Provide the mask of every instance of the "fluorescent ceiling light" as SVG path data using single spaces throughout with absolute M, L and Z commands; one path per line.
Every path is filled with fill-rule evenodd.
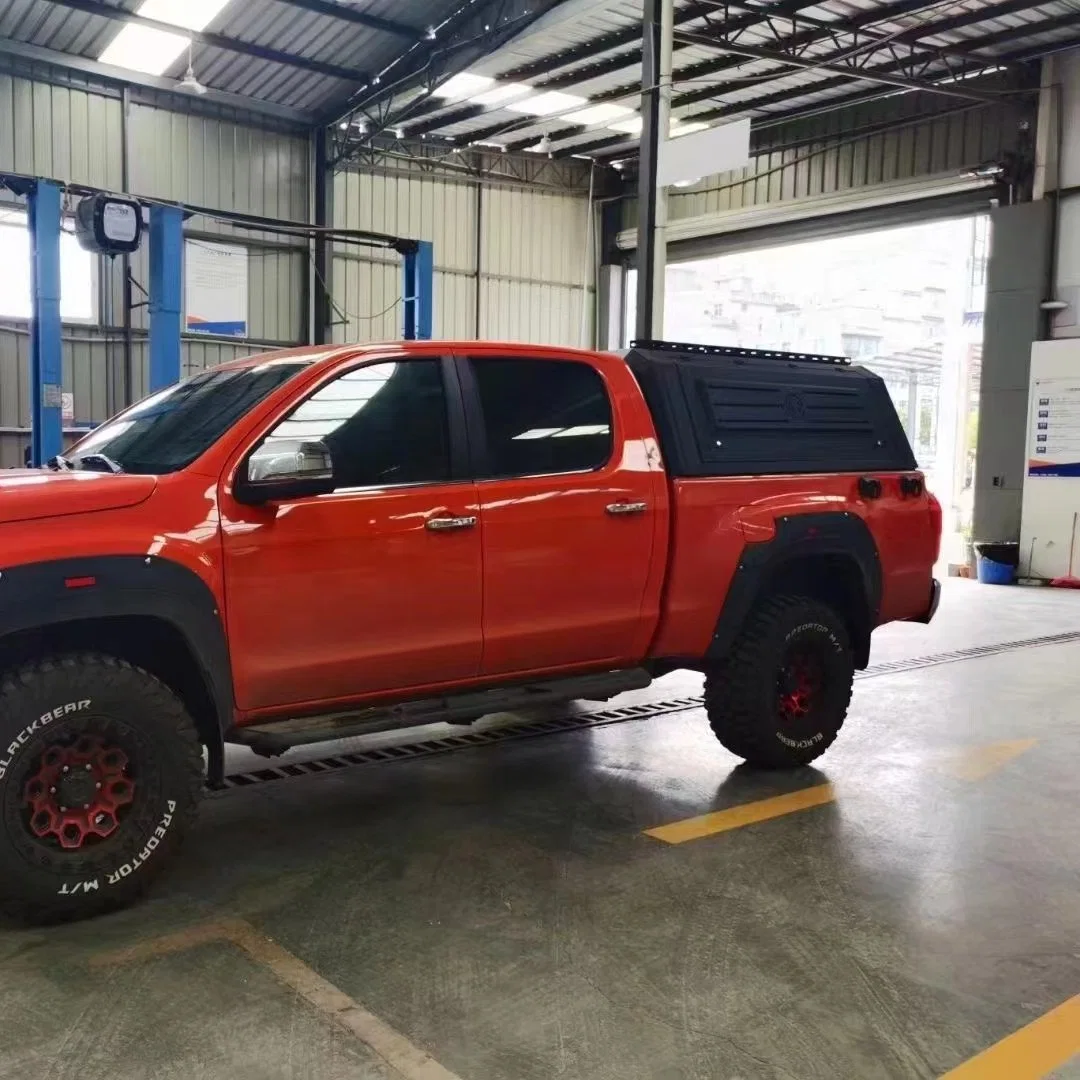
M 623 119 L 633 115 L 634 110 L 628 107 L 612 104 L 599 103 L 566 115 L 562 118 L 568 122 L 587 126 L 608 124 L 608 122 Z
M 449 100 L 469 98 L 490 88 L 494 85 L 495 80 L 489 77 L 475 74 L 470 72 L 460 72 L 452 77 L 432 92 L 433 96 Z
M 130 23 L 124 25 L 99 57 L 100 62 L 156 76 L 161 75 L 176 62 L 191 43 L 184 33 L 176 34 Z M 137 10 L 138 15 L 176 26 L 182 30 L 202 31 L 221 11 L 230 0 L 144 0 Z
M 174 34 L 134 24 L 126 24 L 98 58 L 102 63 L 125 68 L 151 75 L 159 76 L 169 69 L 188 47 L 190 38 L 182 34 Z
M 632 135 L 641 135 L 643 124 L 641 115 L 634 115 L 626 119 L 607 123 L 604 126 L 610 130 Z M 703 130 L 710 125 L 702 122 L 689 122 L 682 124 L 677 120 L 673 118 L 669 121 L 669 137 L 673 138 Z
M 709 125 L 703 122 L 689 122 L 684 124 L 672 119 L 669 130 L 669 137 L 674 138 L 708 129 Z
M 227 4 L 230 0 L 145 0 L 136 12 L 141 16 L 181 27 L 189 30 L 202 31 Z
M 472 95 L 469 99 L 472 103 L 487 106 L 496 106 L 529 93 L 533 90 L 529 84 L 512 82 L 510 83 L 497 83 L 489 89 L 481 93 Z
M 571 111 L 587 104 L 587 99 L 575 95 L 567 94 L 556 91 L 550 91 L 509 103 L 505 107 L 510 111 L 537 116 L 546 116 Z

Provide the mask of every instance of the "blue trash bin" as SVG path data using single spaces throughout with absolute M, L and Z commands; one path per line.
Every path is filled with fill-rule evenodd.
M 980 583 L 999 585 L 1009 585 L 1014 583 L 1017 571 L 1015 566 L 980 556 L 977 560 L 977 576 Z

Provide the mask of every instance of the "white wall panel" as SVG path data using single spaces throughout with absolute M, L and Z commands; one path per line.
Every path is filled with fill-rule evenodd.
M 294 221 L 305 221 L 308 215 L 308 141 L 300 137 L 264 131 L 221 120 L 172 112 L 136 103 L 131 109 L 130 132 L 132 143 L 131 188 L 137 194 Z M 211 222 L 199 222 L 198 228 L 223 228 Z
M 482 300 L 482 337 L 497 340 L 572 346 L 591 340 L 591 318 L 586 317 L 586 334 L 581 333 L 581 308 L 583 292 L 580 288 L 548 284 L 525 284 L 511 280 L 487 278 L 483 283 Z
M 0 74 L 0 169 L 115 189 L 121 185 L 121 109 L 119 100 L 82 90 L 32 82 L 22 78 Z
M 377 175 L 353 172 L 338 175 L 335 187 L 335 222 L 340 226 L 433 241 L 436 270 L 435 336 L 463 339 L 479 337 L 581 346 L 592 342 L 593 256 L 586 249 L 588 206 L 586 198 L 519 188 L 487 185 L 483 186 L 479 251 L 477 240 L 478 191 L 475 183 L 442 178 Z M 335 259 L 334 298 L 349 314 L 347 325 L 335 329 L 335 340 L 380 340 L 401 335 L 402 310 L 371 319 L 401 296 L 400 258 L 392 253 L 345 254 L 340 244 Z M 581 315 L 583 299 L 588 309 L 583 336 Z M 476 291 L 480 287 L 479 327 Z

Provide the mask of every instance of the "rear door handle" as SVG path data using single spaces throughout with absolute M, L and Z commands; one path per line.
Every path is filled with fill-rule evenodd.
M 608 514 L 614 516 L 640 514 L 645 512 L 649 505 L 643 501 L 639 502 L 618 502 L 607 505 L 606 510 Z
M 447 531 L 467 529 L 475 527 L 478 521 L 477 516 L 464 516 L 460 517 L 438 517 L 427 520 L 426 528 L 431 531 Z

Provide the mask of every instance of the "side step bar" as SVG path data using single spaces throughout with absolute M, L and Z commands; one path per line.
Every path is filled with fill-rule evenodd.
M 233 729 L 227 733 L 227 741 L 245 745 L 258 754 L 269 757 L 281 755 L 291 747 L 437 723 L 469 724 L 486 715 L 576 700 L 605 701 L 621 693 L 647 687 L 653 679 L 643 668 L 570 677 L 546 682 L 500 686 L 485 690 L 340 713 L 291 719 Z

